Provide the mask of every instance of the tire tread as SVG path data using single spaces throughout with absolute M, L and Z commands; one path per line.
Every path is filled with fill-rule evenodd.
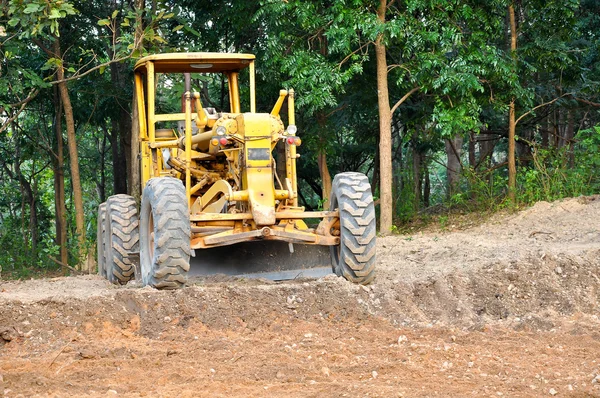
M 376 250 L 376 221 L 374 203 L 368 178 L 362 173 L 349 172 L 336 175 L 332 184 L 332 195 L 330 201 L 331 210 L 339 209 L 340 225 L 340 247 L 332 247 L 332 263 L 335 273 L 351 282 L 365 285 L 371 283 L 375 276 Z

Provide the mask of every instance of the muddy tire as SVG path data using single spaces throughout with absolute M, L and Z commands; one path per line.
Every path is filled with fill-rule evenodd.
M 150 178 L 143 192 L 140 214 L 140 259 L 141 279 L 143 286 L 150 286 L 160 289 L 173 289 L 182 288 L 187 281 L 187 276 L 190 266 L 190 238 L 191 232 L 189 212 L 185 188 L 180 180 L 168 177 Z
M 100 204 L 98 209 L 97 228 L 97 239 L 96 243 L 97 247 L 97 262 L 98 274 L 104 278 L 107 278 L 106 271 L 105 246 L 105 229 L 106 207 L 106 203 Z
M 339 208 L 340 224 L 340 246 L 331 246 L 331 255 L 333 271 L 338 275 L 354 283 L 366 285 L 373 281 L 375 274 L 376 244 L 376 219 L 371 187 L 367 178 L 363 173 L 349 172 L 336 175 L 333 181 L 330 202 L 330 211 Z
M 135 277 L 135 267 L 136 255 L 139 250 L 139 223 L 136 203 L 133 197 L 122 194 L 118 194 L 108 198 L 106 205 L 105 228 L 105 270 L 107 279 L 112 283 L 124 285 Z

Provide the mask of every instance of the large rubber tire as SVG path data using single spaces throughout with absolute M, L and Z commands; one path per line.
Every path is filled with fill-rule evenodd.
M 106 269 L 105 244 L 106 210 L 106 203 L 101 203 L 98 208 L 97 229 L 97 239 L 96 243 L 97 247 L 97 262 L 98 274 L 104 278 L 107 278 Z
M 339 276 L 341 276 L 354 283 L 366 285 L 372 282 L 375 276 L 376 244 L 376 222 L 375 211 L 371 189 L 368 179 L 363 173 L 347 172 L 336 175 L 333 181 L 330 202 L 330 210 L 339 209 L 340 235 L 340 246 L 331 246 L 331 255 L 333 271 Z
M 191 232 L 190 219 L 185 188 L 180 180 L 168 177 L 150 178 L 143 191 L 140 215 L 140 263 L 142 284 L 160 289 L 175 289 L 184 287 L 190 266 L 190 244 Z
M 136 255 L 139 250 L 139 221 L 137 211 L 137 206 L 134 198 L 130 196 L 122 194 L 118 194 L 108 198 L 106 205 L 105 234 L 106 277 L 111 283 L 124 285 L 135 277 L 135 267 Z

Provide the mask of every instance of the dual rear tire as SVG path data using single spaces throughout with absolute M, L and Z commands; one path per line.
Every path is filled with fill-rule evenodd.
M 98 262 L 98 273 L 113 283 L 123 285 L 136 277 L 137 255 L 139 251 L 139 277 L 144 286 L 150 286 L 160 289 L 175 289 L 183 287 L 187 281 L 187 273 L 189 269 L 191 228 L 185 189 L 180 180 L 162 177 L 150 179 L 144 189 L 139 219 L 136 203 L 133 197 L 126 195 L 113 195 L 98 208 L 97 250 Z
M 136 203 L 133 197 L 126 195 L 120 194 L 109 197 L 106 203 L 100 204 L 98 212 L 98 237 L 97 241 L 98 267 L 98 273 L 108 279 L 111 283 L 123 285 L 135 277 L 135 258 L 131 254 L 139 252 L 139 234 L 138 229 L 139 223 Z

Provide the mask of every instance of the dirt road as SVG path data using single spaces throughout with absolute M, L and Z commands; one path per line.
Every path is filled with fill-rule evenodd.
M 445 231 L 381 238 L 378 243 L 378 278 L 370 287 L 353 286 L 335 277 L 279 283 L 213 277 L 193 280 L 189 287 L 172 293 L 134 286 L 116 287 L 94 276 L 1 283 L 0 290 L 0 389 L 7 397 L 28 396 L 161 396 L 196 397 L 200 396 L 371 397 L 552 397 L 600 397 L 600 197 L 539 204 L 516 215 L 498 216 L 479 226 L 449 225 Z

